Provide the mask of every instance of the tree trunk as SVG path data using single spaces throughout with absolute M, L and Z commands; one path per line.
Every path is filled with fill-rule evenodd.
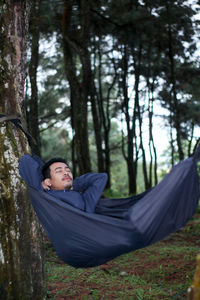
M 154 142 L 153 133 L 153 129 L 154 101 L 154 86 L 156 77 L 155 70 L 155 66 L 158 64 L 159 60 L 159 55 L 156 56 L 155 59 L 152 56 L 152 44 L 150 40 L 148 47 L 147 58 L 147 74 L 146 78 L 148 95 L 148 109 L 149 129 L 149 152 L 150 156 L 149 171 L 149 185 L 151 188 L 154 183 L 155 185 L 158 183 L 157 168 L 157 157 L 156 148 Z M 154 166 L 153 163 L 153 153 L 154 155 Z M 150 78 L 152 78 L 152 82 L 151 83 Z M 153 177 L 154 174 L 154 179 Z
M 75 142 L 77 162 L 80 170 L 80 174 L 86 173 L 91 171 L 91 167 L 89 151 L 88 133 L 87 106 L 88 100 L 86 88 L 88 87 L 88 82 L 86 86 L 83 85 L 86 83 L 86 72 L 87 57 L 83 58 L 83 57 L 87 51 L 82 44 L 82 35 L 85 36 L 84 27 L 85 25 L 87 28 L 87 21 L 83 18 L 87 18 L 87 14 L 83 13 L 82 18 L 81 31 L 80 33 L 78 28 L 77 31 L 71 30 L 71 19 L 73 11 L 73 0 L 67 0 L 65 3 L 65 9 L 62 20 L 63 48 L 64 55 L 65 61 L 65 67 L 67 78 L 69 82 L 71 95 L 72 120 L 72 124 L 75 134 Z M 81 77 L 77 73 L 75 61 L 78 56 L 82 58 L 83 70 L 82 80 L 78 79 Z
M 171 121 L 170 123 L 170 141 L 171 155 L 171 165 L 173 166 L 175 163 L 175 149 L 174 145 L 173 132 L 173 128 L 171 124 Z
M 93 119 L 93 123 L 95 135 L 95 139 L 97 151 L 97 160 L 98 172 L 105 172 L 105 167 L 102 145 L 102 140 L 101 127 L 98 112 L 96 102 L 97 104 L 97 98 L 95 94 L 91 101 L 92 113 Z
M 111 92 L 115 84 L 117 76 L 117 72 L 115 69 L 115 73 L 113 76 L 112 80 L 109 85 L 109 87 L 107 84 L 106 90 L 107 88 L 107 93 L 105 96 L 105 91 L 103 91 L 102 86 L 103 79 L 102 76 L 102 64 L 101 51 L 99 48 L 98 55 L 99 60 L 98 73 L 99 97 L 99 113 L 101 117 L 101 121 L 102 127 L 104 145 L 105 161 L 105 171 L 108 175 L 108 179 L 107 183 L 106 188 L 110 188 L 111 186 L 111 171 L 110 144 L 110 139 L 111 121 L 110 108 L 110 104 Z M 113 64 L 114 66 L 114 61 Z
M 179 108 L 177 96 L 176 85 L 175 66 L 174 60 L 173 47 L 172 33 L 171 24 L 169 24 L 168 27 L 168 33 L 169 55 L 170 67 L 172 90 L 171 89 L 172 94 L 172 98 L 173 104 L 171 104 L 171 107 L 170 107 L 173 112 L 174 116 L 174 126 L 176 130 L 176 137 L 178 149 L 179 160 L 183 160 L 184 158 L 184 154 L 181 139 L 181 125 Z
M 190 300 L 199 300 L 200 298 L 200 254 L 198 254 L 196 260 L 196 269 L 193 280 L 192 285 L 188 288 L 187 293 L 187 299 Z
M 140 45 L 137 54 L 132 48 L 134 65 L 135 73 L 135 84 L 134 88 L 135 92 L 135 106 L 138 120 L 139 126 L 140 146 L 140 147 L 142 151 L 142 162 L 143 172 L 145 187 L 146 190 L 150 187 L 148 177 L 147 171 L 147 167 L 145 151 L 143 144 L 142 124 L 143 120 L 143 119 L 140 106 L 139 97 L 139 86 L 141 70 L 141 62 L 142 46 Z
M 192 144 L 194 136 L 194 126 L 195 126 L 193 122 L 191 124 L 191 132 L 190 137 L 188 141 L 188 144 L 187 155 L 189 158 L 192 154 Z
M 40 0 L 34 0 L 33 2 L 31 14 L 31 59 L 29 67 L 29 74 L 31 86 L 30 110 L 28 114 L 28 119 L 29 131 L 30 133 L 34 138 L 36 142 L 36 145 L 33 145 L 33 150 L 35 154 L 40 155 L 40 136 L 39 131 L 38 108 L 38 99 L 37 76 L 37 71 L 39 59 L 39 24 L 39 16 L 40 4 Z
M 128 89 L 128 59 L 127 48 L 128 47 L 124 46 L 124 50 L 122 64 L 122 72 L 123 92 L 122 90 L 124 100 L 123 103 L 122 109 L 125 115 L 126 124 L 127 128 L 128 142 L 127 140 L 128 145 L 127 150 L 127 156 L 125 155 L 125 151 L 123 148 L 122 151 L 124 156 L 126 160 L 128 172 L 129 188 L 129 194 L 136 194 L 137 188 L 137 170 L 138 152 L 136 142 L 137 142 L 136 131 L 135 129 L 136 125 L 136 120 L 135 107 L 134 109 L 132 118 L 131 119 L 130 112 L 129 104 Z M 134 143 L 135 140 L 135 145 Z
M 18 130 L 10 123 L 4 122 L 0 122 L 0 227 L 0 291 L 1 299 L 44 299 L 44 289 L 43 254 L 41 240 L 41 230 L 28 198 L 27 189 L 18 172 L 18 161 L 24 152 L 29 152 L 27 142 L 22 132 Z M 7 115 L 23 115 L 24 109 L 23 101 L 24 95 L 26 48 L 26 42 L 28 29 L 30 1 L 0 1 L 1 20 L 0 21 L 1 32 L 0 53 L 1 58 L 0 65 L 0 113 Z
M 102 144 L 103 146 L 102 127 L 102 119 L 100 109 L 100 102 L 102 98 L 101 89 L 101 58 L 100 51 L 99 49 L 98 62 L 99 63 L 98 70 L 98 76 L 99 88 L 99 92 L 98 94 L 95 86 L 94 75 L 93 76 L 93 83 L 92 90 L 93 92 L 91 102 L 92 109 L 93 123 L 95 135 L 95 139 L 97 151 L 97 158 L 98 172 L 105 172 L 105 163 L 103 149 Z M 95 71 L 96 66 L 95 62 L 94 61 L 93 68 Z

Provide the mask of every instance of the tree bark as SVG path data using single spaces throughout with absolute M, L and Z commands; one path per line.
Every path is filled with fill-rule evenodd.
M 36 143 L 37 144 L 33 145 L 33 150 L 35 154 L 40 155 L 40 136 L 39 131 L 38 108 L 38 99 L 37 76 L 37 71 L 39 60 L 39 39 L 40 35 L 39 26 L 40 1 L 41 0 L 34 0 L 32 5 L 31 16 L 31 24 L 30 28 L 31 34 L 31 59 L 29 67 L 29 74 L 31 86 L 30 110 L 28 113 L 28 125 L 30 134 L 34 137 Z
M 142 124 L 143 120 L 143 119 L 140 106 L 139 97 L 139 86 L 141 71 L 141 60 L 142 50 L 142 46 L 140 45 L 137 53 L 134 49 L 132 49 L 134 65 L 135 73 L 135 84 L 134 88 L 135 92 L 135 107 L 138 120 L 139 124 L 139 129 L 140 143 L 140 147 L 142 151 L 142 162 L 143 172 L 145 187 L 146 191 L 150 186 L 149 181 L 147 173 L 147 167 L 145 151 L 143 144 Z
M 95 139 L 97 151 L 97 158 L 98 172 L 105 172 L 105 163 L 103 149 L 102 144 L 103 146 L 102 127 L 102 119 L 101 115 L 100 108 L 99 108 L 102 97 L 101 90 L 101 59 L 100 48 L 98 51 L 98 64 L 99 62 L 98 69 L 98 75 L 99 89 L 99 93 L 97 93 L 97 90 L 95 86 L 94 75 L 93 76 L 93 85 L 92 90 L 93 92 L 91 102 L 93 121 L 93 123 L 95 135 Z M 96 66 L 95 62 L 94 61 L 93 68 L 95 71 Z
M 122 110 L 125 115 L 126 124 L 127 128 L 128 143 L 127 150 L 127 155 L 125 155 L 125 149 L 121 149 L 127 164 L 129 185 L 129 194 L 136 194 L 137 188 L 137 167 L 138 155 L 138 151 L 136 143 L 137 142 L 136 131 L 136 118 L 135 107 L 133 110 L 133 115 L 131 119 L 130 112 L 129 104 L 128 89 L 128 61 L 127 46 L 124 45 L 123 53 L 122 68 L 122 82 L 123 103 Z M 122 143 L 122 147 L 123 145 L 125 143 Z
M 34 212 L 29 201 L 27 189 L 18 172 L 18 161 L 24 152 L 29 152 L 28 144 L 22 132 L 16 129 L 11 123 L 5 122 L 0 122 L 0 224 L 0 294 L 2 299 L 44 299 L 44 293 L 43 250 L 41 242 L 41 229 Z M 0 113 L 7 115 L 18 115 L 22 116 L 24 112 L 24 93 L 26 50 L 30 5 L 30 1 L 10 1 L 0 1 L 1 20 L 0 21 L 1 34 L 0 49 L 0 55 L 1 59 L 0 64 Z
M 71 21 L 73 6 L 73 0 L 67 0 L 65 3 L 65 10 L 62 19 L 63 48 L 65 62 L 65 68 L 68 81 L 69 81 L 71 97 L 71 104 L 72 126 L 74 130 L 75 134 L 74 139 L 75 144 L 77 161 L 79 168 L 81 174 L 86 173 L 91 171 L 91 167 L 89 151 L 88 130 L 87 110 L 88 98 L 88 86 L 86 70 L 88 61 L 86 56 L 88 49 L 85 48 L 85 44 L 83 44 L 83 38 L 86 37 L 87 39 L 87 32 L 88 27 L 86 19 L 88 18 L 87 12 L 82 11 L 81 18 L 81 30 L 77 29 L 75 32 L 71 27 Z M 81 79 L 77 73 L 75 61 L 79 55 L 79 57 L 82 63 L 82 74 Z M 83 4 L 83 10 L 85 7 L 83 2 Z
M 106 85 L 106 88 L 107 92 L 102 88 L 103 86 L 102 81 L 103 83 L 102 72 L 102 57 L 100 48 L 99 46 L 98 53 L 98 57 L 99 63 L 98 70 L 98 74 L 99 96 L 99 100 L 98 104 L 99 110 L 99 114 L 100 116 L 102 129 L 104 145 L 104 158 L 105 156 L 104 163 L 105 167 L 104 172 L 108 173 L 108 179 L 107 183 L 106 188 L 110 188 L 111 186 L 111 163 L 110 152 L 111 154 L 110 145 L 110 134 L 111 126 L 110 103 L 111 93 L 116 81 L 117 77 L 117 71 L 115 65 L 114 58 L 112 61 L 115 71 L 115 72 L 112 79 L 110 83 Z
M 95 94 L 93 98 L 91 101 L 92 113 L 93 119 L 93 123 L 95 135 L 95 139 L 97 151 L 97 160 L 98 172 L 105 172 L 105 166 L 103 153 L 102 144 L 102 143 L 101 124 L 98 113 L 97 106 L 97 98 Z
M 150 156 L 149 173 L 149 186 L 152 187 L 153 183 L 156 185 L 158 183 L 157 168 L 157 155 L 153 134 L 153 125 L 154 105 L 154 88 L 156 75 L 155 71 L 155 67 L 159 62 L 159 55 L 160 54 L 156 55 L 155 60 L 152 56 L 152 44 L 151 39 L 148 46 L 147 57 L 147 74 L 146 78 L 148 95 L 148 109 L 149 129 L 149 152 Z M 153 163 L 153 153 L 154 155 L 154 166 Z M 153 174 L 154 175 L 154 183 L 153 181 Z M 151 83 L 150 78 L 152 78 L 152 82 Z
M 170 64 L 171 82 L 172 86 L 171 90 L 172 94 L 172 100 L 173 102 L 170 107 L 174 115 L 174 126 L 176 130 L 176 137 L 178 150 L 179 160 L 183 160 L 184 158 L 184 154 L 181 139 L 181 125 L 179 108 L 177 96 L 176 85 L 176 75 L 174 59 L 173 47 L 172 30 L 170 22 L 168 25 L 168 45 L 169 49 L 168 53 Z

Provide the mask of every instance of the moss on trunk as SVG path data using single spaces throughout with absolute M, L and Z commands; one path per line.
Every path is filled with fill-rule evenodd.
M 18 170 L 18 163 L 20 158 L 25 152 L 29 152 L 29 148 L 25 137 L 22 132 L 9 122 L 0 122 L 0 279 L 0 294 L 3 299 L 43 299 L 44 295 L 43 282 L 44 284 L 42 238 L 41 229 L 30 203 L 26 186 L 19 175 Z M 26 43 L 30 4 L 28 0 L 26 1 L 0 1 L 1 21 L 1 33 L 0 54 L 1 58 L 0 65 L 0 113 L 8 115 L 23 115 L 24 85 L 25 75 Z

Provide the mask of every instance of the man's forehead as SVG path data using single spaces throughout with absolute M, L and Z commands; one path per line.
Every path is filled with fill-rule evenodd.
M 68 168 L 70 167 L 66 164 L 62 162 L 55 162 L 50 165 L 50 170 L 54 170 L 58 168 Z

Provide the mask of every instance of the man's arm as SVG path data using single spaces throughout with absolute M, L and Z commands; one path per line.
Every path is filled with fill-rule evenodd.
M 19 162 L 19 172 L 21 176 L 26 182 L 28 185 L 34 187 L 34 188 L 42 190 L 41 182 L 43 178 L 42 179 L 41 167 L 42 169 L 43 161 L 38 156 L 34 155 L 35 156 L 31 156 L 28 154 L 26 154 L 22 156 Z
M 85 204 L 85 211 L 90 212 L 94 212 L 96 205 L 99 200 L 104 189 L 107 181 L 107 174 L 105 173 L 89 173 L 84 175 L 83 175 L 78 178 L 74 180 L 74 182 L 73 186 L 75 191 L 83 192 L 83 197 Z

